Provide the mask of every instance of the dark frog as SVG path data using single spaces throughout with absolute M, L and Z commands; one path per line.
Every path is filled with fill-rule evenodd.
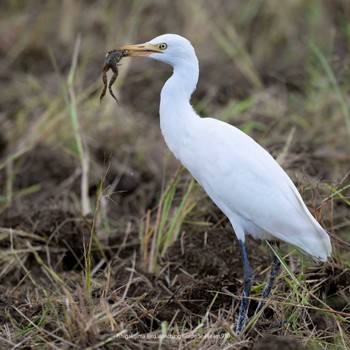
M 105 63 L 103 67 L 102 79 L 104 84 L 104 87 L 102 92 L 100 96 L 100 102 L 101 102 L 106 93 L 107 85 L 108 85 L 108 89 L 110 94 L 117 102 L 118 104 L 118 101 L 116 97 L 113 92 L 112 87 L 116 80 L 118 76 L 118 64 L 121 59 L 121 58 L 125 56 L 125 51 L 123 50 L 112 50 L 107 53 L 105 59 Z M 107 75 L 107 72 L 111 69 L 113 73 L 113 74 L 109 82 L 108 84 Z

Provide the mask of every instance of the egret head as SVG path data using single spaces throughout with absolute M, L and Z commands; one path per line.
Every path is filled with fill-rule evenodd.
M 124 50 L 124 57 L 140 57 L 145 56 L 166 63 L 175 67 L 182 63 L 187 63 L 192 61 L 197 62 L 197 60 L 194 49 L 190 42 L 185 38 L 175 34 L 165 34 L 155 38 L 148 42 L 142 44 L 132 45 L 128 45 L 118 48 L 118 50 Z

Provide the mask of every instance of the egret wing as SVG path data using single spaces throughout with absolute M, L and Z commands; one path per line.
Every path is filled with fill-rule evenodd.
M 180 156 L 181 160 L 214 201 L 233 222 L 238 216 L 241 225 L 245 223 L 244 231 L 255 224 L 260 230 L 287 242 L 294 244 L 311 254 L 323 260 L 330 254 L 331 247 L 328 235 L 312 216 L 306 207 L 299 193 L 288 176 L 271 155 L 246 134 L 234 127 L 211 118 L 205 118 L 198 124 L 200 129 L 194 134 L 187 136 L 192 140 L 186 142 L 187 146 Z

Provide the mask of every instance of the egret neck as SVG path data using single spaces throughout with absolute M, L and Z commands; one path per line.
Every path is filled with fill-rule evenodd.
M 169 148 L 178 159 L 180 150 L 184 143 L 186 138 L 195 131 L 196 120 L 201 119 L 194 111 L 190 101 L 191 96 L 197 85 L 199 74 L 199 69 L 198 60 L 193 50 L 193 55 L 190 60 L 184 58 L 176 64 L 172 64 L 173 68 L 173 74 L 166 82 L 161 92 L 160 105 L 160 127 L 166 143 Z

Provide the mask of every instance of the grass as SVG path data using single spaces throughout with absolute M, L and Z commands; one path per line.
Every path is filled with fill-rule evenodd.
M 186 186 L 187 188 L 181 195 L 177 206 L 175 196 L 180 184 L 179 185 L 183 171 L 179 171 L 169 183 L 162 194 L 154 214 L 149 210 L 146 215 L 144 224 L 141 225 L 140 240 L 141 254 L 145 263 L 148 267 L 148 272 L 155 273 L 159 268 L 159 259 L 163 257 L 170 246 L 179 238 L 184 221 L 190 212 L 195 208 L 196 204 L 190 197 L 194 187 L 195 182 L 192 178 Z M 154 220 L 151 216 L 155 216 Z
M 346 101 L 346 99 L 339 87 L 337 80 L 327 60 L 320 50 L 317 46 L 311 43 L 310 46 L 315 55 L 320 62 L 324 70 L 324 71 L 328 78 L 330 84 L 337 98 L 342 111 L 346 127 L 350 137 L 350 120 L 349 107 Z
M 86 149 L 83 145 L 83 138 L 78 117 L 76 97 L 74 87 L 74 78 L 76 71 L 78 59 L 79 51 L 81 43 L 81 36 L 78 36 L 76 42 L 73 55 L 72 60 L 71 68 L 67 80 L 67 84 L 69 93 L 69 97 L 67 103 L 68 112 L 70 116 L 73 130 L 75 134 L 76 146 L 81 164 L 81 171 L 82 175 L 81 182 L 81 204 L 82 214 L 85 216 L 91 212 L 89 200 L 88 189 L 88 183 L 89 163 L 90 163 L 88 151 Z
M 288 1 L 277 8 L 274 0 L 217 2 L 196 1 L 158 2 L 136 0 L 125 2 L 104 1 L 98 4 L 73 2 L 25 3 L 5 1 L 1 4 L 0 47 L 1 56 L 0 143 L 0 349 L 131 349 L 138 348 L 181 349 L 189 348 L 256 349 L 273 348 L 345 349 L 350 347 L 350 262 L 349 99 L 349 4 L 345 1 Z M 243 338 L 237 339 L 234 330 L 242 286 L 241 260 L 236 240 L 226 219 L 189 175 L 168 152 L 160 134 L 158 116 L 159 92 L 170 71 L 168 67 L 146 60 L 123 60 L 115 90 L 121 106 L 107 97 L 100 106 L 101 73 L 105 52 L 121 44 L 142 42 L 165 32 L 176 32 L 189 38 L 195 46 L 200 61 L 201 75 L 192 102 L 202 115 L 213 115 L 242 129 L 268 149 L 290 174 L 310 209 L 331 235 L 334 251 L 332 258 L 325 264 L 317 264 L 284 244 L 277 252 L 283 267 L 271 297 L 258 318 L 250 317 Z M 259 300 L 269 266 L 269 251 L 260 243 L 249 239 L 248 248 L 256 278 L 251 299 L 252 309 Z

